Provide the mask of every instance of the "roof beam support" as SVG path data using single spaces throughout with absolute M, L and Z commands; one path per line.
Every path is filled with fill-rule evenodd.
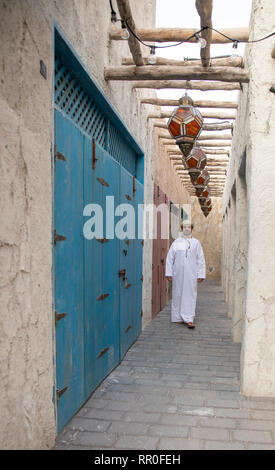
M 196 8 L 200 17 L 201 28 L 206 27 L 204 26 L 212 27 L 212 0 L 196 0 Z M 212 39 L 212 29 L 206 29 L 201 32 L 201 37 L 205 39 L 207 43 L 205 48 L 201 48 L 201 62 L 204 67 L 208 67 L 210 62 L 210 50 Z
M 163 42 L 179 42 L 184 41 L 192 35 L 196 33 L 199 29 L 189 28 L 137 28 L 136 33 L 142 41 Z M 249 39 L 249 27 L 240 27 L 238 28 L 228 28 L 220 29 L 220 32 L 227 36 L 243 42 Z M 231 43 L 232 41 L 213 31 L 212 34 L 212 44 L 218 44 Z M 116 33 L 110 34 L 110 38 L 113 40 L 122 40 L 120 30 Z M 197 41 L 194 36 L 189 42 L 195 43 Z
M 243 69 L 234 67 L 211 67 L 207 68 L 198 66 L 196 67 L 168 66 L 148 65 L 139 67 L 133 66 L 106 67 L 104 71 L 104 77 L 106 81 L 113 80 L 117 81 L 154 80 L 179 80 L 183 79 L 192 80 L 211 80 L 227 82 L 249 83 L 249 75 L 247 71 Z
M 117 4 L 121 19 L 126 20 L 129 25 L 134 32 L 136 32 L 136 29 L 129 2 L 129 0 L 117 0 Z M 139 41 L 131 34 L 128 41 L 130 51 L 132 55 L 133 59 L 135 65 L 140 66 L 144 65 L 143 56 L 142 58 L 142 53 Z

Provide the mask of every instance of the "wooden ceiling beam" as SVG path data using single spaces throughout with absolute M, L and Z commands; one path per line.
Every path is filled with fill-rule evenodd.
M 228 142 L 225 141 L 221 142 L 214 142 L 202 141 L 204 142 L 197 142 L 197 145 L 199 147 L 231 147 L 231 143 L 230 141 Z M 167 145 L 171 145 L 173 141 L 174 140 L 161 138 L 161 143 L 166 146 Z M 199 146 L 198 144 L 199 143 Z
M 121 19 L 126 20 L 129 25 L 134 32 L 136 32 L 136 29 L 129 2 L 129 0 L 117 0 L 117 4 Z M 140 45 L 140 43 L 131 33 L 128 40 L 129 49 L 132 55 L 134 64 L 138 66 L 143 66 L 144 62 Z
M 213 80 L 225 82 L 230 82 L 249 83 L 249 74 L 245 69 L 233 67 L 209 67 L 207 68 L 199 66 L 194 67 L 170 66 L 149 65 L 145 66 L 134 66 L 106 67 L 104 70 L 104 77 L 107 82 L 111 80 L 115 81 L 158 80 L 180 80 L 184 79 L 191 80 Z
M 212 10 L 213 4 L 212 0 L 196 0 L 195 5 L 197 10 L 200 17 L 200 22 L 201 28 L 207 26 L 212 28 Z M 200 53 L 202 65 L 205 67 L 208 67 L 210 62 L 210 50 L 212 39 L 212 29 L 205 29 L 200 33 L 202 38 L 206 39 L 206 47 L 201 49 Z
M 200 143 L 204 141 L 219 140 L 227 140 L 231 141 L 232 140 L 232 136 L 229 134 L 220 134 L 222 135 L 216 134 L 214 134 L 204 135 L 202 132 L 197 140 L 197 142 L 199 142 Z M 164 139 L 172 141 L 176 140 L 170 135 L 170 134 L 168 130 L 166 132 L 164 131 L 159 131 L 158 134 L 157 133 L 159 139 Z
M 229 56 L 224 58 L 213 58 L 210 62 L 210 66 L 221 67 L 225 66 L 234 67 L 243 67 L 243 59 L 241 56 L 233 57 Z M 155 65 L 177 65 L 185 67 L 188 66 L 196 66 L 200 63 L 200 59 L 188 59 L 184 60 L 170 59 L 162 57 L 157 56 Z M 132 57 L 127 57 L 122 59 L 121 65 L 134 65 Z M 149 65 L 148 57 L 143 57 L 144 64 Z
M 194 106 L 198 108 L 230 108 L 237 109 L 238 105 L 238 102 L 221 101 L 199 100 L 195 100 L 194 102 Z M 158 106 L 179 106 L 179 100 L 164 99 L 152 98 L 144 98 L 139 101 L 143 104 L 148 104 Z
M 136 33 L 142 41 L 163 42 L 177 42 L 184 41 L 192 35 L 196 33 L 199 29 L 189 28 L 137 28 Z M 249 27 L 240 27 L 238 28 L 232 28 L 220 29 L 220 32 L 227 36 L 235 39 L 241 42 L 247 41 L 249 38 Z M 232 43 L 232 41 L 221 35 L 213 31 L 212 34 L 212 44 L 217 44 Z M 121 35 L 121 31 L 117 31 L 119 32 L 110 34 L 110 39 L 119 41 L 122 40 Z M 194 36 L 189 42 L 197 43 L 197 41 Z
M 219 123 L 204 123 L 202 129 L 202 131 L 212 131 L 233 129 L 233 125 L 232 123 L 228 121 L 229 122 Z M 168 130 L 167 127 L 167 121 L 163 122 L 156 122 L 154 123 L 154 127 L 156 127 Z
M 224 113 L 220 111 L 201 111 L 201 114 L 203 118 L 210 118 L 226 120 L 227 119 L 235 119 L 236 113 L 234 112 L 229 113 Z M 155 119 L 170 118 L 172 114 L 173 110 L 169 110 L 171 111 L 161 111 L 148 114 L 147 118 L 150 119 Z
M 171 89 L 194 90 L 206 91 L 215 90 L 221 90 L 225 91 L 240 90 L 240 84 L 236 82 L 230 83 L 215 81 L 201 81 L 197 80 L 193 81 L 187 80 L 150 80 L 144 81 L 137 81 L 132 83 L 132 88 L 136 88 L 160 89 Z

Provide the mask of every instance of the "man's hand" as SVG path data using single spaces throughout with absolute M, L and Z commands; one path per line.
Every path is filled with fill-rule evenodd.
M 168 281 L 172 281 L 172 276 L 166 276 L 166 277 Z
M 202 278 L 198 278 L 197 281 L 199 283 L 203 282 L 204 279 Z

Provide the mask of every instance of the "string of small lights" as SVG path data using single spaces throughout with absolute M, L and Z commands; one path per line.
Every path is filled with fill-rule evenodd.
M 195 32 L 184 40 L 179 42 L 167 45 L 162 45 L 148 44 L 143 41 L 133 30 L 127 21 L 122 19 L 118 18 L 112 4 L 112 0 L 109 0 L 110 4 L 111 12 L 111 25 L 110 32 L 114 34 L 120 31 L 119 22 L 121 23 L 121 38 L 126 40 L 130 37 L 130 33 L 143 45 L 150 48 L 150 55 L 148 58 L 148 62 L 151 64 L 155 64 L 157 59 L 156 54 L 155 56 L 156 49 L 175 47 L 184 43 L 189 42 L 192 38 L 196 38 L 200 48 L 205 48 L 207 44 L 206 40 L 200 36 L 201 32 L 207 29 L 210 29 L 220 35 L 224 37 L 233 43 L 233 48 L 237 49 L 239 43 L 256 43 L 272 37 L 275 33 L 273 32 L 266 36 L 262 38 L 255 40 L 240 40 L 232 38 L 210 26 L 204 26 L 199 30 Z M 213 59 L 214 57 L 208 58 Z M 189 60 L 185 58 L 184 60 Z

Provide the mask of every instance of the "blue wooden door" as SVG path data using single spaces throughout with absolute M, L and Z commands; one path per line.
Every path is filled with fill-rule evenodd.
M 102 224 L 103 232 L 98 234 L 97 238 L 85 239 L 84 243 L 85 247 L 85 352 L 86 384 L 86 396 L 89 397 L 91 393 L 118 363 L 120 358 L 119 349 L 119 248 L 117 238 L 105 237 L 106 231 L 106 198 L 111 197 L 114 207 L 118 204 L 119 196 L 119 183 L 120 165 L 113 159 L 97 144 L 93 147 L 91 140 L 87 139 L 85 150 L 86 154 L 84 178 L 85 196 L 84 205 L 92 203 L 98 205 L 98 211 L 102 210 L 102 221 L 100 215 L 98 222 Z M 94 165 L 92 159 L 93 152 L 97 159 Z
M 134 174 L 142 175 L 141 162 L 126 131 L 118 130 L 115 123 L 109 118 L 114 112 L 100 96 L 99 104 L 93 100 L 93 96 L 85 87 L 91 88 L 90 77 L 80 81 L 83 71 L 80 65 L 76 74 L 71 73 L 70 67 L 65 66 L 62 58 L 57 56 L 55 67 L 55 119 L 54 218 L 55 244 L 54 253 L 55 310 L 56 314 L 56 373 L 57 427 L 60 432 L 100 383 L 119 362 L 136 339 L 141 329 L 142 277 L 142 241 L 134 238 L 137 234 L 137 204 L 143 202 L 143 185 L 134 178 Z M 111 233 L 120 217 L 109 214 L 108 228 L 106 224 L 106 201 L 112 205 L 114 213 L 119 204 L 129 204 L 133 211 L 127 230 L 133 230 L 127 238 L 121 239 Z M 97 204 L 102 213 L 103 232 L 92 239 L 84 238 L 83 225 L 94 217 L 94 211 L 89 212 L 89 204 Z M 65 44 L 60 44 L 62 57 Z M 90 223 L 90 233 L 95 228 Z M 75 67 L 75 58 L 71 62 Z
M 133 340 L 136 340 L 141 330 L 142 324 L 142 296 L 143 274 L 143 246 L 144 242 L 142 237 L 143 221 L 143 213 L 142 209 L 144 200 L 144 190 L 143 185 L 135 178 L 134 191 L 134 202 L 136 221 L 136 237 L 134 241 L 135 259 L 135 276 L 134 278 L 135 292 L 134 313 L 133 311 L 134 319 L 134 335 Z M 138 208 L 139 204 L 141 207 L 139 212 Z
M 123 233 L 119 233 L 120 239 L 120 269 L 122 274 L 120 277 L 120 353 L 121 359 L 134 341 L 135 331 L 135 318 L 134 314 L 135 296 L 135 216 L 133 198 L 133 177 L 125 168 L 121 167 L 120 172 L 120 205 L 128 204 L 128 211 L 126 208 L 121 217 L 121 223 L 125 220 L 121 232 L 125 231 L 125 239 Z
M 83 149 L 84 139 L 82 133 L 68 120 L 63 118 L 60 112 L 55 111 L 55 140 L 56 150 L 54 195 L 55 199 L 55 299 L 56 321 L 56 377 L 58 416 L 58 430 L 60 431 L 74 413 L 82 404 L 85 398 L 84 335 L 84 280 L 83 273 L 84 269 L 83 252 L 82 218 L 83 204 Z

